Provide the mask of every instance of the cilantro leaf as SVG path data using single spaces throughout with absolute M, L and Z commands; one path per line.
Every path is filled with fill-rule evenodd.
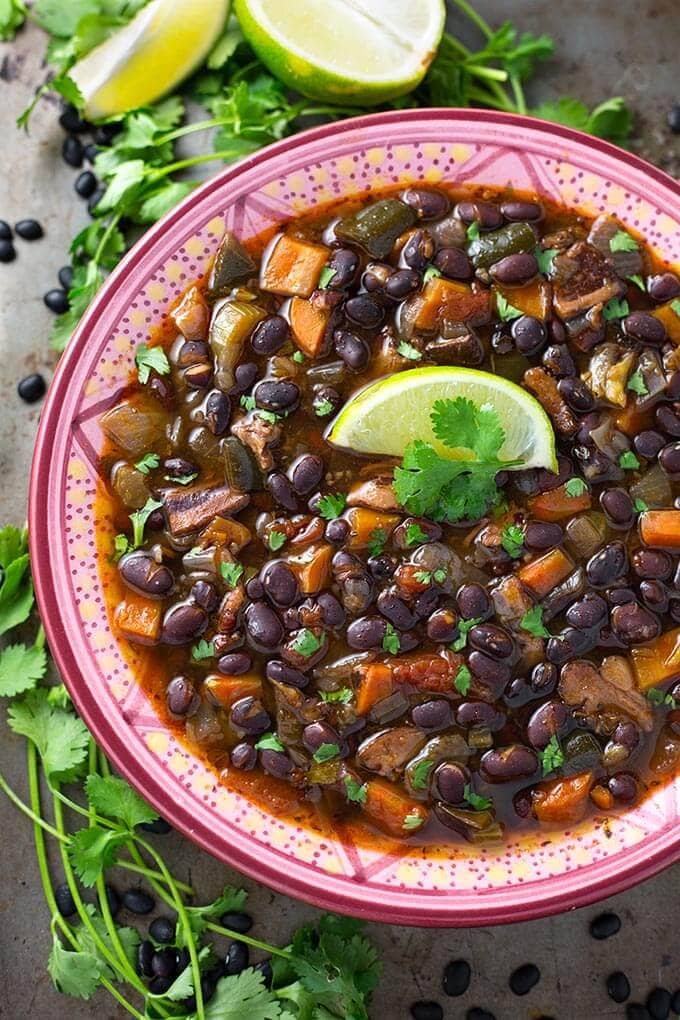
M 118 851 L 128 837 L 126 833 L 113 829 L 105 829 L 96 826 L 81 829 L 72 835 L 68 851 L 71 862 L 82 883 L 87 887 L 94 886 L 104 870 L 115 865 Z
M 428 542 L 429 538 L 428 534 L 416 523 L 407 524 L 405 531 L 405 543 L 408 548 Z
M 441 272 L 435 265 L 430 264 L 426 268 L 423 275 L 423 284 L 427 284 L 430 280 L 442 276 Z
M 95 954 L 87 951 L 66 951 L 54 929 L 52 935 L 53 942 L 47 965 L 48 972 L 56 989 L 63 994 L 86 1000 L 90 999 L 98 989 L 100 980 L 104 973 L 101 961 Z
M 170 364 L 163 348 L 159 346 L 149 347 L 144 343 L 137 348 L 135 355 L 135 361 L 137 369 L 139 382 L 143 385 L 148 382 L 152 369 L 161 375 L 165 375 L 170 373 Z
M 407 341 L 401 341 L 397 347 L 397 353 L 408 360 L 417 361 L 421 360 L 423 356 L 419 350 Z
M 415 789 L 423 789 L 427 788 L 429 781 L 429 776 L 434 766 L 434 761 L 428 759 L 424 759 L 416 764 L 411 779 L 411 786 Z
M 458 652 L 462 650 L 466 646 L 468 633 L 470 629 L 480 623 L 481 623 L 481 618 L 471 618 L 473 619 L 465 620 L 461 619 L 458 624 L 458 628 L 459 636 L 450 645 L 451 650 Z
M 144 530 L 147 522 L 152 513 L 157 509 L 162 508 L 163 503 L 150 497 L 141 509 L 130 514 L 130 520 L 133 526 L 133 548 L 137 548 L 141 546 L 144 540 Z
M 334 405 L 327 398 L 323 398 L 314 402 L 314 408 L 315 414 L 319 417 L 325 417 L 332 413 L 334 409 Z
M 396 655 L 399 653 L 401 646 L 399 636 L 393 625 L 390 622 L 386 622 L 385 626 L 385 630 L 382 642 L 382 649 L 392 655 Z
M 480 230 L 479 221 L 475 220 L 469 224 L 466 231 L 468 241 L 472 242 L 478 240 L 480 235 Z
M 526 631 L 536 637 L 549 638 L 552 636 L 543 623 L 543 609 L 540 605 L 536 605 L 525 613 L 520 621 L 520 628 Z
M 160 463 L 160 456 L 154 453 L 147 453 L 133 466 L 144 475 L 149 475 L 150 470 L 157 468 Z
M 678 707 L 675 698 L 669 693 L 667 693 L 656 688 L 652 688 L 647 691 L 647 698 L 652 706 L 657 707 L 662 705 L 666 705 L 674 709 Z
M 353 689 L 346 687 L 333 691 L 319 691 L 319 696 L 322 702 L 327 703 L 342 703 L 347 704 L 353 699 Z
M 203 906 L 186 908 L 192 935 L 196 939 L 204 932 L 207 924 L 211 921 L 217 922 L 222 914 L 230 912 L 238 912 L 242 910 L 247 899 L 247 893 L 244 889 L 240 889 L 227 885 L 213 902 Z M 176 942 L 179 949 L 187 945 L 187 934 L 183 925 L 177 927 Z
M 119 821 L 130 830 L 141 824 L 156 821 L 159 815 L 123 780 L 114 776 L 103 776 L 92 774 L 86 778 L 85 786 L 88 802 L 98 814 Z
M 628 280 L 638 287 L 641 291 L 646 292 L 647 288 L 645 282 L 643 278 L 640 274 L 631 274 L 626 277 Z
M 240 406 L 244 408 L 247 411 L 253 411 L 256 406 L 256 401 L 254 396 L 245 394 L 240 397 Z
M 423 825 L 425 820 L 418 811 L 411 811 L 404 819 L 402 825 L 403 830 L 408 832 L 415 831 Z
M 620 467 L 625 470 L 637 470 L 640 466 L 640 462 L 636 455 L 632 451 L 628 450 L 620 454 L 618 461 Z
M 279 739 L 272 731 L 263 735 L 255 744 L 256 749 L 261 750 L 272 750 L 282 752 L 286 750 Z
M 319 499 L 318 504 L 318 509 L 320 516 L 327 520 L 331 520 L 340 516 L 345 509 L 346 501 L 346 496 L 343 494 L 328 494 Z
M 643 500 L 637 497 L 634 501 L 634 508 L 636 512 L 640 513 L 645 512 L 648 508 L 647 503 Z
M 85 725 L 73 712 L 50 705 L 46 688 L 39 688 L 26 694 L 23 698 L 12 703 L 8 711 L 8 722 L 13 732 L 23 735 L 34 743 L 42 759 L 44 771 L 50 780 L 69 781 L 75 777 L 86 756 L 90 735 Z
M 196 645 L 192 647 L 191 656 L 192 661 L 196 662 L 211 658 L 215 655 L 213 643 L 201 638 Z
M 481 461 L 496 458 L 505 440 L 505 435 L 497 414 L 491 405 L 478 406 L 474 401 L 464 397 L 435 401 L 431 414 L 432 427 L 437 438 L 449 448 L 464 448 L 472 451 Z
M 0 635 L 25 621 L 30 614 L 34 600 L 33 586 L 30 575 L 27 537 L 27 531 L 8 526 L 0 531 L 0 565 L 3 569 L 0 584 Z
M 614 97 L 598 105 L 591 111 L 580 101 L 571 97 L 563 97 L 555 101 L 546 102 L 530 111 L 535 116 L 574 128 L 623 145 L 627 144 L 632 128 L 632 114 L 621 97 Z
M 370 557 L 377 557 L 381 555 L 387 540 L 387 532 L 385 528 L 375 528 L 369 533 L 368 540 L 368 552 Z
M 680 317 L 680 298 L 676 298 L 670 302 L 670 306 L 676 316 Z
M 558 249 L 551 248 L 545 249 L 538 247 L 534 251 L 535 257 L 536 257 L 540 273 L 547 276 L 551 273 L 554 258 L 558 253 Z
M 366 802 L 368 790 L 366 783 L 361 784 L 355 779 L 350 776 L 344 776 L 344 783 L 348 801 L 362 804 Z
M 604 319 L 607 321 L 617 320 L 625 317 L 630 313 L 630 309 L 627 299 L 612 298 L 604 305 L 602 313 Z
M 612 253 L 621 252 L 628 252 L 637 251 L 639 248 L 638 242 L 625 231 L 620 229 L 611 238 L 609 244 L 609 248 Z
M 322 743 L 312 757 L 316 763 L 323 763 L 337 757 L 340 752 L 340 746 L 336 743 Z
M 215 993 L 205 1006 L 204 1013 L 205 1020 L 250 1020 L 282 1020 L 281 1006 L 274 993 L 266 987 L 263 974 L 250 967 L 238 974 L 220 978 L 216 986 Z
M 473 810 L 478 811 L 484 811 L 490 809 L 493 805 L 492 800 L 481 796 L 477 794 L 473 791 L 471 786 L 468 783 L 464 788 L 464 798 Z
M 305 361 L 305 356 L 303 352 L 297 349 L 292 355 L 292 359 L 295 363 L 299 364 L 303 364 Z
M 292 649 L 305 658 L 309 658 L 318 652 L 323 644 L 323 637 L 320 638 L 315 635 L 313 631 L 307 628 L 303 628 L 298 632 L 291 645 Z
M 647 386 L 644 378 L 640 369 L 638 368 L 629 378 L 626 385 L 626 389 L 631 391 L 640 396 L 645 396 L 649 394 L 649 390 Z
M 188 475 L 180 476 L 165 475 L 163 480 L 184 486 L 188 485 L 198 477 L 199 472 L 197 471 Z
M 220 562 L 220 574 L 231 590 L 235 588 L 244 572 L 243 565 L 236 563 L 230 563 Z
M 114 538 L 114 548 L 112 557 L 114 562 L 116 562 L 125 554 L 133 549 L 133 547 L 125 534 L 119 533 Z
M 571 498 L 577 498 L 589 490 L 587 484 L 581 477 L 574 477 L 569 479 L 565 484 L 565 493 Z
M 541 764 L 543 775 L 545 776 L 559 768 L 564 764 L 564 755 L 561 748 L 556 734 L 553 734 L 545 748 L 539 752 L 539 757 Z
M 524 539 L 524 530 L 521 526 L 513 524 L 508 524 L 503 529 L 501 535 L 501 546 L 512 559 L 517 559 L 521 557 L 523 553 Z
M 0 653 L 0 696 L 11 697 L 35 688 L 37 682 L 45 676 L 47 665 L 47 656 L 44 648 L 35 645 L 27 647 L 23 644 L 7 645 Z
M 81 926 L 78 930 L 78 939 L 81 949 L 93 955 L 99 960 L 103 974 L 109 981 L 116 981 L 118 976 L 104 955 L 98 943 L 87 928 Z M 126 958 L 132 966 L 136 966 L 137 954 L 137 949 L 141 940 L 139 934 L 135 929 L 124 926 L 116 926 L 115 930 L 118 942 L 122 948 Z M 114 947 L 112 938 L 103 917 L 92 904 L 85 904 L 85 910 L 98 937 L 112 953 L 117 954 L 117 947 Z
M 0 40 L 7 41 L 12 40 L 15 36 L 17 31 L 24 23 L 27 13 L 27 9 L 22 0 L 0 0 Z
M 335 276 L 337 271 L 333 268 L 329 266 L 324 266 L 321 270 L 318 285 L 318 289 L 327 289 Z
M 458 670 L 454 679 L 454 685 L 457 691 L 464 697 L 468 694 L 471 685 L 472 675 L 469 669 L 466 665 L 461 665 Z
M 285 543 L 287 539 L 285 534 L 276 530 L 269 532 L 268 541 L 269 548 L 273 551 L 278 551 Z
M 521 310 L 514 306 L 500 293 L 496 292 L 495 296 L 496 302 L 496 310 L 500 320 L 506 322 L 520 317 L 524 314 Z

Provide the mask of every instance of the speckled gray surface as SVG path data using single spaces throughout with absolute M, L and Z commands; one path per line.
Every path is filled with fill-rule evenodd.
M 471 1005 L 485 1006 L 500 1020 L 521 1020 L 549 1016 L 561 1020 L 591 1020 L 625 1015 L 605 994 L 604 977 L 618 967 L 630 974 L 634 999 L 643 998 L 654 985 L 680 988 L 680 947 L 677 936 L 680 866 L 605 903 L 622 916 L 622 931 L 608 942 L 595 942 L 588 934 L 588 923 L 604 904 L 541 921 L 493 929 L 427 930 L 371 925 L 385 964 L 385 976 L 371 1012 L 374 1020 L 400 1020 L 409 1016 L 408 1005 L 417 998 L 439 998 L 448 1020 L 461 1020 Z M 11 46 L 0 46 L 0 217 L 13 221 L 31 214 L 46 224 L 46 239 L 31 246 L 22 244 L 17 262 L 0 268 L 0 520 L 20 523 L 24 518 L 30 454 L 41 405 L 27 407 L 16 398 L 16 381 L 32 370 L 50 374 L 54 363 L 46 342 L 50 318 L 40 295 L 52 286 L 69 240 L 88 219 L 72 188 L 73 174 L 58 157 L 62 136 L 56 126 L 55 108 L 44 102 L 33 119 L 30 138 L 15 130 L 14 120 L 43 74 L 41 33 L 30 28 Z M 676 0 L 621 0 L 572 0 L 568 6 L 537 0 L 479 0 L 478 9 L 496 23 L 509 16 L 534 32 L 547 31 L 557 38 L 558 52 L 532 86 L 532 100 L 539 101 L 568 92 L 592 103 L 615 93 L 625 94 L 639 115 L 635 150 L 676 176 L 680 173 L 680 143 L 665 128 L 665 113 L 673 101 L 680 101 L 677 52 L 680 39 L 680 6 Z M 88 1004 L 60 997 L 54 992 L 44 969 L 48 948 L 48 918 L 38 881 L 30 828 L 3 797 L 0 801 L 1 862 L 0 901 L 0 1016 L 5 1020 L 121 1020 L 126 1014 L 103 994 Z M 256 933 L 282 943 L 297 924 L 315 914 L 313 909 L 247 880 Z M 175 835 L 156 838 L 180 874 L 186 874 L 205 897 L 213 895 L 225 881 L 240 883 L 239 877 Z M 0 769 L 21 792 L 26 792 L 23 744 L 2 726 L 0 732 Z M 445 999 L 440 988 L 442 965 L 462 956 L 474 967 L 471 988 L 462 999 Z M 541 981 L 525 999 L 513 998 L 506 984 L 511 970 L 530 960 L 541 967 Z M 462 32 L 457 14 L 450 13 L 450 28 Z

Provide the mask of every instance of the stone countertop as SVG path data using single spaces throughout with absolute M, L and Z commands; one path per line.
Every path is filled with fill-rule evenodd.
M 680 949 L 677 938 L 679 867 L 599 905 L 544 920 L 502 927 L 461 930 L 432 930 L 370 924 L 386 971 L 371 1013 L 375 1020 L 407 1020 L 409 1003 L 418 999 L 440 999 L 448 1020 L 460 1020 L 472 1004 L 491 1009 L 499 1020 L 520 1020 L 544 1015 L 565 1020 L 623 1017 L 624 1011 L 607 997 L 603 978 L 620 968 L 630 976 L 634 999 L 641 1000 L 657 984 L 673 989 L 680 987 Z M 46 239 L 31 246 L 21 242 L 16 263 L 0 267 L 0 403 L 4 409 L 0 429 L 0 521 L 24 521 L 30 457 L 41 405 L 26 406 L 16 398 L 16 381 L 34 370 L 50 376 L 55 362 L 46 342 L 50 319 L 41 295 L 55 283 L 69 241 L 88 219 L 72 188 L 74 172 L 58 158 L 62 135 L 56 124 L 56 104 L 46 101 L 39 105 L 28 137 L 14 128 L 14 121 L 44 74 L 42 34 L 30 27 L 12 45 L 0 46 L 0 87 L 2 135 L 0 217 L 12 221 L 35 215 L 46 227 Z M 477 9 L 494 24 L 513 17 L 524 28 L 554 35 L 558 50 L 531 85 L 530 98 L 536 102 L 568 93 L 593 104 L 611 95 L 624 94 L 637 113 L 636 151 L 674 175 L 680 174 L 680 143 L 666 129 L 665 113 L 678 100 L 677 45 L 680 34 L 680 7 L 676 0 L 629 0 L 614 7 L 610 0 L 573 0 L 568 6 L 537 0 L 478 0 Z M 0 1017 L 4 1020 L 119 1020 L 128 1015 L 103 992 L 89 1004 L 56 995 L 45 968 L 49 944 L 48 916 L 39 884 L 29 824 L 0 796 L 3 878 L 0 890 Z M 249 908 L 256 920 L 253 934 L 283 945 L 294 927 L 315 915 L 314 909 L 238 876 L 178 836 L 155 837 L 179 874 L 189 876 L 203 898 L 211 898 L 225 882 L 244 885 L 250 892 Z M 24 745 L 0 723 L 0 770 L 19 791 L 25 793 Z M 470 989 L 461 999 L 446 999 L 441 992 L 441 971 L 447 960 L 466 958 L 474 969 Z M 541 967 L 541 981 L 526 998 L 513 998 L 506 983 L 513 968 L 530 961 Z M 588 934 L 588 921 L 606 907 L 620 913 L 622 932 L 606 942 L 595 942 Z M 473 43 L 474 36 L 452 8 L 448 27 Z

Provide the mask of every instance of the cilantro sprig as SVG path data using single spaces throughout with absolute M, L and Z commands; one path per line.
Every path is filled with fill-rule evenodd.
M 521 460 L 503 461 L 498 457 L 506 436 L 496 411 L 489 405 L 479 406 L 467 397 L 435 401 L 430 416 L 434 434 L 445 446 L 464 450 L 469 456 L 455 460 L 442 457 L 431 444 L 418 440 L 411 442 L 405 450 L 402 466 L 394 470 L 394 491 L 398 500 L 409 512 L 436 520 L 454 522 L 465 519 L 477 520 L 498 502 L 499 494 L 494 477 L 503 468 L 520 464 Z

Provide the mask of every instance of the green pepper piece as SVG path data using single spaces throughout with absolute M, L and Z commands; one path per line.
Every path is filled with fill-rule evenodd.
M 416 214 L 409 206 L 397 199 L 386 199 L 367 206 L 356 213 L 341 219 L 335 228 L 335 234 L 338 239 L 359 245 L 367 250 L 369 254 L 375 258 L 385 258 L 391 251 L 397 238 L 416 222 Z
M 226 232 L 216 255 L 209 281 L 207 296 L 209 300 L 214 301 L 229 294 L 236 282 L 242 281 L 256 272 L 256 264 L 239 240 L 230 232 Z
M 572 775 L 592 769 L 601 763 L 602 751 L 598 742 L 592 734 L 582 731 L 574 731 L 563 741 L 562 746 L 564 757 L 564 763 L 560 770 L 563 775 Z
M 476 268 L 488 268 L 506 256 L 521 252 L 532 251 L 536 245 L 536 235 L 530 224 L 522 222 L 509 224 L 497 230 L 483 233 L 468 246 L 468 253 Z

